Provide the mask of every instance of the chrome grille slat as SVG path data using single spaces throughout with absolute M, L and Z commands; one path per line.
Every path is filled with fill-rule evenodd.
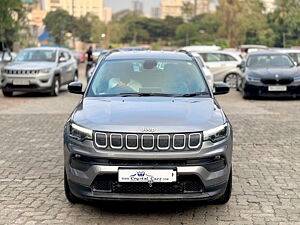
M 198 132 L 169 134 L 163 134 L 135 133 L 113 133 L 100 131 L 94 133 L 94 142 L 96 148 L 109 151 L 117 150 L 126 151 L 183 151 L 200 150 L 202 143 L 202 133 Z

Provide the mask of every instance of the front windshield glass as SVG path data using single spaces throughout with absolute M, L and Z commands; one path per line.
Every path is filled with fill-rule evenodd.
M 267 54 L 265 55 L 254 55 L 250 56 L 247 62 L 247 67 L 252 68 L 279 68 L 277 67 L 283 68 L 292 67 L 295 65 L 294 64 L 290 58 L 286 55 L 274 54 L 275 55 Z
M 86 96 L 116 96 L 124 94 L 141 94 L 174 95 L 187 95 L 191 94 L 204 95 L 209 95 L 208 87 L 204 78 L 197 66 L 191 61 L 169 60 L 151 60 L 149 59 L 145 60 L 138 59 L 134 60 L 117 60 L 105 61 L 97 71 L 93 77 Z
M 15 61 L 18 62 L 39 62 L 44 61 L 51 62 L 55 62 L 56 58 L 56 50 L 44 50 L 38 49 L 40 50 L 24 50 L 22 51 L 16 56 Z

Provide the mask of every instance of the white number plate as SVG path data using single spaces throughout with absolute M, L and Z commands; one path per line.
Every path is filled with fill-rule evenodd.
M 287 86 L 269 86 L 268 89 L 268 91 L 287 91 Z
M 29 80 L 21 79 L 16 79 L 18 80 L 13 80 L 13 85 L 29 85 Z
M 118 181 L 121 182 L 143 182 L 150 183 L 163 182 L 165 183 L 176 182 L 176 171 L 171 169 L 119 169 L 118 174 Z

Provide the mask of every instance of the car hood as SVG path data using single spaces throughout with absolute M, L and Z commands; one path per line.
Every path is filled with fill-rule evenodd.
M 263 68 L 251 69 L 247 70 L 247 74 L 250 75 L 254 75 L 263 78 L 274 78 L 277 74 L 278 76 L 279 77 L 288 77 L 292 76 L 299 75 L 300 73 L 299 69 L 295 67 L 291 67 L 293 68 Z
M 143 132 L 143 129 L 151 129 L 153 133 L 184 132 L 190 132 L 206 130 L 214 128 L 225 123 L 225 117 L 223 112 L 215 103 L 213 99 L 209 98 L 176 98 L 154 97 L 120 97 L 106 98 L 86 97 L 82 101 L 75 110 L 72 116 L 72 120 L 79 125 L 94 130 L 112 132 L 134 132 L 138 133 Z
M 22 70 L 20 69 L 37 70 L 42 69 L 51 68 L 55 67 L 56 63 L 54 62 L 12 62 L 7 65 L 6 65 L 5 69 Z

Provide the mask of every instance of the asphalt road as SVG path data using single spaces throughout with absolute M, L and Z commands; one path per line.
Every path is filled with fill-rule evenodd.
M 20 94 L 11 98 L 5 98 L 0 94 L 0 144 L 0 224 L 131 224 L 154 224 L 159 225 L 172 224 L 271 224 L 300 224 L 300 100 L 243 100 L 239 93 L 233 91 L 229 94 L 217 98 L 233 124 L 234 130 L 233 178 L 233 191 L 231 200 L 228 204 L 219 206 L 196 203 L 155 203 L 136 203 L 132 204 L 124 203 L 110 203 L 102 202 L 90 204 L 80 204 L 72 205 L 68 203 L 64 196 L 63 187 L 63 165 L 62 134 L 64 123 L 79 100 L 80 96 L 67 93 L 64 86 L 60 97 L 53 97 L 43 94 Z

